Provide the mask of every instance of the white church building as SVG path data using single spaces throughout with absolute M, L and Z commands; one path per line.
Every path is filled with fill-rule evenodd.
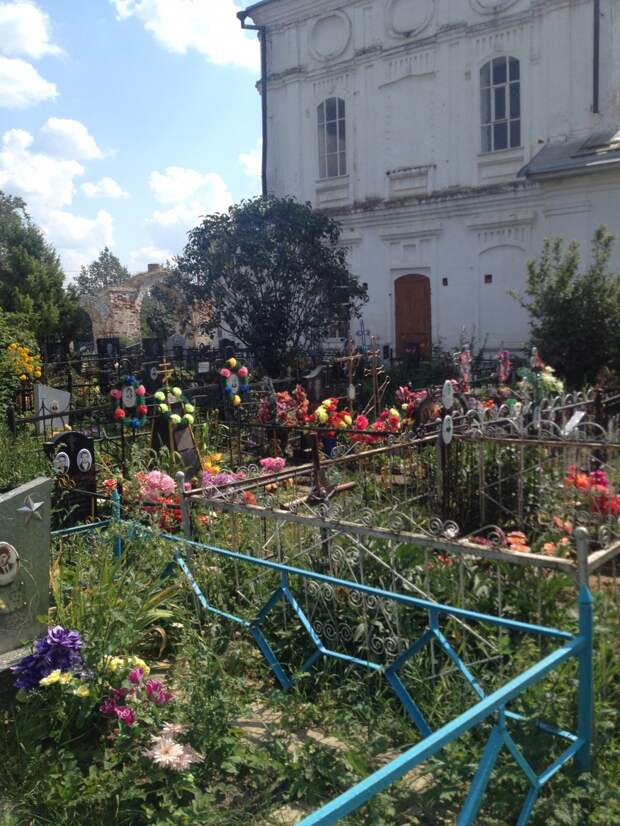
M 277 195 L 291 195 L 329 213 L 343 224 L 342 242 L 350 249 L 350 269 L 368 284 L 369 302 L 364 309 L 364 326 L 400 356 L 412 342 L 427 351 L 432 343 L 455 347 L 463 330 L 476 333 L 477 346 L 523 348 L 528 334 L 528 316 L 507 291 L 524 289 L 527 261 L 539 257 L 544 237 L 559 235 L 580 242 L 586 262 L 595 227 L 604 223 L 620 238 L 620 0 L 262 0 L 238 14 L 244 26 L 258 28 L 263 54 L 264 188 Z M 620 270 L 620 245 L 612 265 Z

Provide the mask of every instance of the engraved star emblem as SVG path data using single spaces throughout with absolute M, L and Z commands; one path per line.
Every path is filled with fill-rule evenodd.
M 42 521 L 42 514 L 38 511 L 44 504 L 44 502 L 34 502 L 31 495 L 25 499 L 23 506 L 17 509 L 17 512 L 25 514 L 25 521 L 27 525 L 30 522 L 32 518 Z

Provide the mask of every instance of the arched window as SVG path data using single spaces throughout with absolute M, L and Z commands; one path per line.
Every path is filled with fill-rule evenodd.
M 489 152 L 521 146 L 520 64 L 518 60 L 512 57 L 500 57 L 486 63 L 480 70 L 482 152 Z
M 320 179 L 342 176 L 347 174 L 346 148 L 346 132 L 345 101 L 339 98 L 329 98 L 319 104 L 317 111 L 318 140 L 319 162 L 319 175 Z

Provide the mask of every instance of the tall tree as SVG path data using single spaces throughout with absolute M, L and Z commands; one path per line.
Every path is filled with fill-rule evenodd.
M 0 192 L 0 307 L 10 313 L 19 313 L 28 318 L 30 327 L 42 347 L 51 339 L 70 339 L 77 326 L 78 297 L 75 288 L 64 288 L 64 276 L 59 259 L 54 249 L 45 239 L 42 232 L 32 221 L 27 212 L 25 203 L 22 199 Z
M 131 276 L 127 268 L 121 264 L 120 260 L 106 246 L 99 254 L 98 258 L 87 266 L 82 266 L 76 281 L 77 290 L 81 294 L 91 294 L 108 287 L 121 284 L 128 280 Z
M 601 368 L 607 367 L 620 372 L 620 275 L 609 271 L 609 264 L 614 245 L 614 236 L 603 227 L 598 227 L 593 239 L 590 266 L 581 273 L 579 246 L 575 241 L 565 245 L 561 238 L 546 239 L 539 264 L 533 260 L 529 265 L 525 296 L 516 296 L 529 312 L 531 319 L 532 343 L 537 346 L 544 360 L 550 363 L 575 389 L 587 382 L 594 382 Z
M 345 248 L 339 246 L 340 226 L 334 220 L 291 198 L 258 197 L 231 207 L 227 213 L 207 216 L 201 225 L 191 231 L 183 254 L 177 264 L 190 296 L 207 302 L 213 311 L 206 330 L 221 328 L 253 350 L 265 371 L 273 377 L 327 334 L 329 326 L 340 320 L 358 316 L 361 306 L 367 299 L 367 289 L 348 271 Z

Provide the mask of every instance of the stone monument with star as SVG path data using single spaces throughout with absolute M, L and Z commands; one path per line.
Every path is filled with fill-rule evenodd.
M 38 478 L 0 496 L 0 698 L 12 675 L 8 669 L 27 652 L 23 648 L 45 630 L 49 596 L 49 571 L 51 492 L 51 479 Z

